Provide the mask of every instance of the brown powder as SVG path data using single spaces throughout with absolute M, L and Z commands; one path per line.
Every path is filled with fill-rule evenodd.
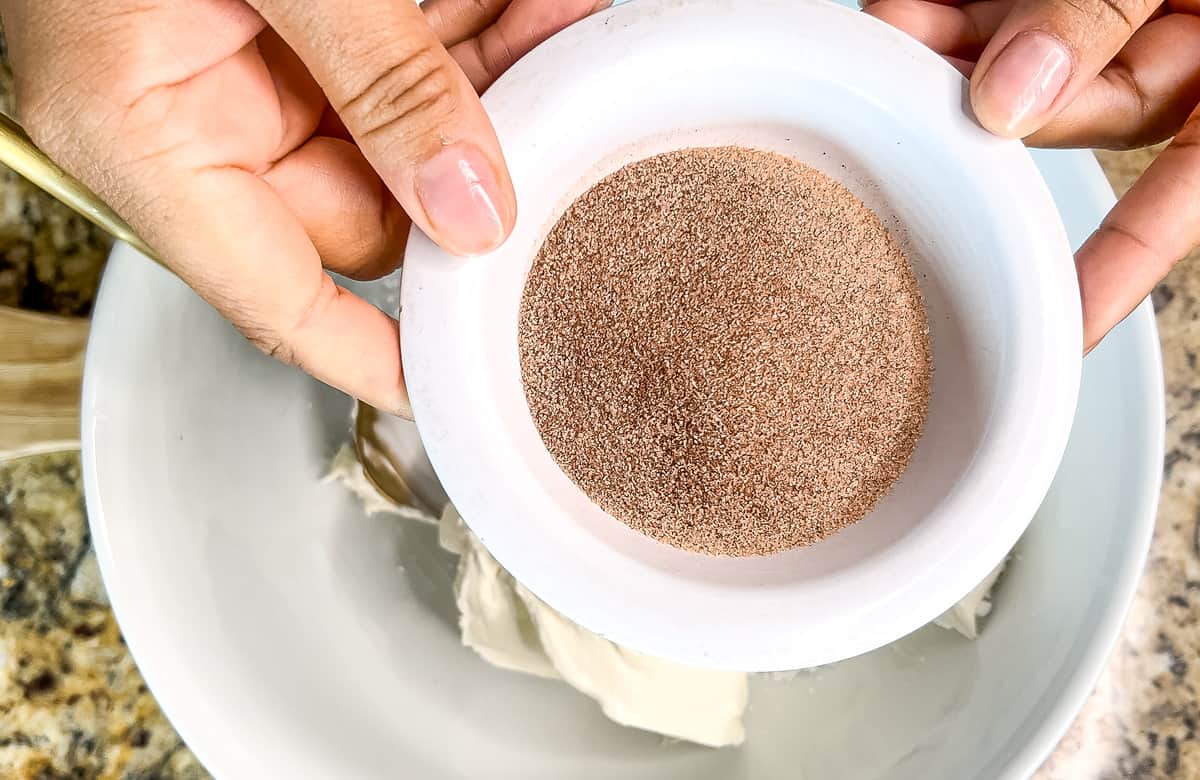
M 782 155 L 735 147 L 680 150 L 639 161 L 612 174 L 575 201 L 550 232 L 529 273 L 521 308 L 519 339 L 524 390 L 537 428 L 558 465 L 593 501 L 617 519 L 667 544 L 711 554 L 739 556 L 766 554 L 814 543 L 863 518 L 901 475 L 923 429 L 931 376 L 927 323 L 913 269 L 874 213 L 839 183 Z

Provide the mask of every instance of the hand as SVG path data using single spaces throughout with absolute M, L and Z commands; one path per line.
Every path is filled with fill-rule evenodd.
M 959 65 L 971 78 L 971 103 L 980 122 L 993 132 L 1041 146 L 1127 148 L 1148 145 L 1174 136 L 1174 140 L 1113 210 L 1075 256 L 1083 304 L 1086 351 L 1094 347 L 1106 333 L 1136 307 L 1181 257 L 1200 243 L 1200 23 L 1200 0 L 1169 0 L 1164 6 L 1153 0 L 981 0 L 964 2 L 927 0 L 877 0 L 868 4 L 867 12 L 902 29 Z
M 8 36 L 22 118 L 33 139 L 118 211 L 177 273 L 260 348 L 381 409 L 407 414 L 396 321 L 333 283 L 325 268 L 355 278 L 378 278 L 398 265 L 412 221 L 448 251 L 464 255 L 487 252 L 508 237 L 517 207 L 501 149 L 476 95 L 538 42 L 593 10 L 597 0 L 429 0 L 422 7 L 405 0 L 0 0 L 0 13 Z

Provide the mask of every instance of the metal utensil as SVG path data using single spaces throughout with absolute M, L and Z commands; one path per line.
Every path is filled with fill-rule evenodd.
M 0 161 L 59 201 L 107 232 L 127 243 L 157 262 L 157 258 L 153 251 L 122 218 L 88 188 L 62 169 L 34 144 L 22 127 L 10 117 L 0 113 Z

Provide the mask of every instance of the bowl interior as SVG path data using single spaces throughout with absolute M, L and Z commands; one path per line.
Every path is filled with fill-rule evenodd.
M 1066 236 L 1039 173 L 1021 146 L 986 135 L 962 110 L 964 80 L 940 60 L 883 24 L 824 3 L 768 0 L 737 6 L 718 0 L 702 0 L 685 7 L 647 1 L 581 24 L 541 47 L 502 78 L 485 98 L 508 158 L 522 210 L 512 239 L 486 258 L 456 262 L 415 232 L 406 257 L 402 312 L 405 370 L 421 433 L 435 468 L 469 524 L 505 567 L 549 604 L 587 627 L 637 649 L 695 664 L 759 670 L 812 666 L 851 656 L 897 638 L 933 618 L 982 579 L 1011 548 L 1047 489 L 1066 442 L 1078 385 L 1081 344 L 1077 290 Z M 878 213 L 912 258 L 926 303 L 934 361 L 934 382 L 927 428 L 903 478 L 866 519 L 816 546 L 764 557 L 723 560 L 673 549 L 632 531 L 593 504 L 555 465 L 532 422 L 520 380 L 517 321 L 525 277 L 546 233 L 573 198 L 624 163 L 671 148 L 739 144 L 785 153 L 841 181 Z

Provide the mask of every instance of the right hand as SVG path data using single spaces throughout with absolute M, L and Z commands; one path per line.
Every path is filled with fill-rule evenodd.
M 516 201 L 500 148 L 477 95 L 533 45 L 601 6 L 594 0 L 429 0 L 420 7 L 409 0 L 2 0 L 0 10 L 10 47 L 21 117 L 33 140 L 119 212 L 170 267 L 264 351 L 381 409 L 408 414 L 395 320 L 334 284 L 325 269 L 356 278 L 376 278 L 396 268 L 412 222 L 448 251 L 462 255 L 484 254 L 504 241 L 516 220 Z
M 901 28 L 960 66 L 971 78 L 971 100 L 977 119 L 995 134 L 1022 139 L 1033 146 L 1132 148 L 1174 138 L 1132 189 L 1124 196 L 1075 256 L 1083 307 L 1085 351 L 1090 350 L 1149 294 L 1179 260 L 1200 242 L 1200 0 L 966 0 L 867 0 L 866 12 Z

